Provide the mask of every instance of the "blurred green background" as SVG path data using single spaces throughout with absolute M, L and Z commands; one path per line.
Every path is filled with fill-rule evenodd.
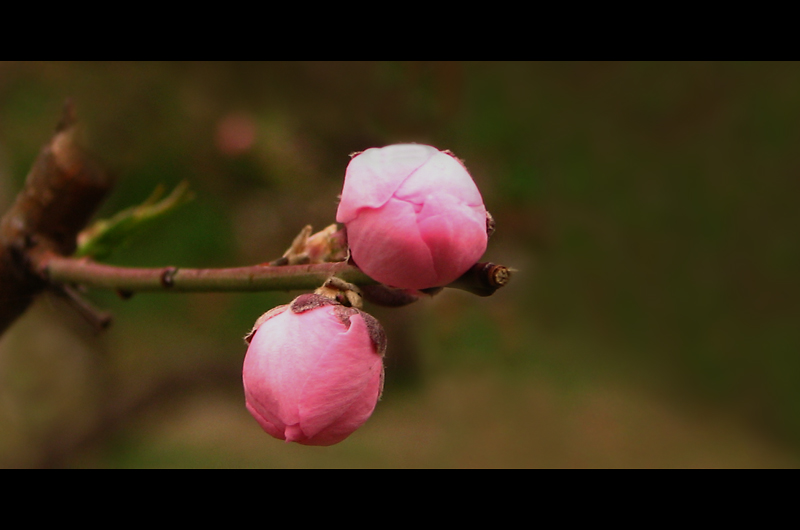
M 498 224 L 484 259 L 517 268 L 511 284 L 487 299 L 452 290 L 402 309 L 364 307 L 383 322 L 389 337 L 386 392 L 370 421 L 344 442 L 329 448 L 295 446 L 269 438 L 245 410 L 241 389 L 242 337 L 259 315 L 299 293 L 137 295 L 126 301 L 109 292 L 91 291 L 87 296 L 116 317 L 112 328 L 98 336 L 56 299 L 44 296 L 0 340 L 0 467 L 796 467 L 800 461 L 800 252 L 797 241 L 800 150 L 800 63 L 317 63 L 0 63 L 0 209 L 10 205 L 40 147 L 50 138 L 66 97 L 74 99 L 87 144 L 119 179 L 101 214 L 106 216 L 145 199 L 157 184 L 189 180 L 197 198 L 110 258 L 109 263 L 142 266 L 240 266 L 276 259 L 307 222 L 319 229 L 334 221 L 337 198 L 350 152 L 400 142 L 428 143 L 464 158 Z

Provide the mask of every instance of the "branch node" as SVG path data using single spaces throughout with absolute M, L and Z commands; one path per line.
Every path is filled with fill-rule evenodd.
M 163 270 L 160 277 L 161 285 L 166 288 L 170 288 L 174 286 L 174 277 L 178 270 L 176 267 L 168 267 Z

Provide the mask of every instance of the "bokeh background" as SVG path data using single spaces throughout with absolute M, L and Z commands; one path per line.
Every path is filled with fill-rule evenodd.
M 75 101 L 86 144 L 119 179 L 100 216 L 145 200 L 155 186 L 189 180 L 197 198 L 107 260 L 118 265 L 207 267 L 248 265 L 278 258 L 305 223 L 320 229 L 334 221 L 337 197 L 350 152 L 400 142 L 429 143 L 464 158 L 498 224 L 484 259 L 517 268 L 511 284 L 487 299 L 452 290 L 399 310 L 366 306 L 386 326 L 389 342 L 386 391 L 371 420 L 344 442 L 329 448 L 295 446 L 269 438 L 245 410 L 241 387 L 242 337 L 259 315 L 299 293 L 201 294 L 139 294 L 126 301 L 110 292 L 90 291 L 86 296 L 116 317 L 111 329 L 98 335 L 58 300 L 44 295 L 0 340 L 0 467 L 441 467 L 796 467 L 800 461 L 800 254 L 797 243 L 800 178 L 800 63 L 315 63 L 0 63 L 0 210 L 10 205 L 40 147 L 50 138 L 67 96 Z

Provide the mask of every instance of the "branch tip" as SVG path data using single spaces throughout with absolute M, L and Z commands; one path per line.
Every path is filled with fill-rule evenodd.
M 56 127 L 56 133 L 62 132 L 75 126 L 77 122 L 77 114 L 74 100 L 69 96 L 65 101 L 62 110 L 61 118 Z
M 63 285 L 51 285 L 51 290 L 65 300 L 68 304 L 72 308 L 91 325 L 95 332 L 98 333 L 108 328 L 112 322 L 113 319 L 111 314 L 97 309 L 87 300 L 80 295 L 76 290 L 69 286 Z

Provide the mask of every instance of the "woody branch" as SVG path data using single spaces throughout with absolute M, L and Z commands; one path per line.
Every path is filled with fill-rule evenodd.
M 352 264 L 344 261 L 298 265 L 262 265 L 216 269 L 193 269 L 172 267 L 146 268 L 116 267 L 95 262 L 90 259 L 69 257 L 75 250 L 78 236 L 112 187 L 112 180 L 79 146 L 76 140 L 75 112 L 68 102 L 55 134 L 39 154 L 15 202 L 0 222 L 0 335 L 25 311 L 37 294 L 48 288 L 71 301 L 75 308 L 100 328 L 108 324 L 108 317 L 93 310 L 70 286 L 74 285 L 115 290 L 123 294 L 137 292 L 199 292 L 289 290 L 308 290 L 316 288 L 333 275 L 357 286 L 371 286 L 377 283 Z M 488 296 L 508 282 L 511 272 L 504 266 L 491 263 L 478 263 L 448 286 L 464 290 L 480 296 Z

